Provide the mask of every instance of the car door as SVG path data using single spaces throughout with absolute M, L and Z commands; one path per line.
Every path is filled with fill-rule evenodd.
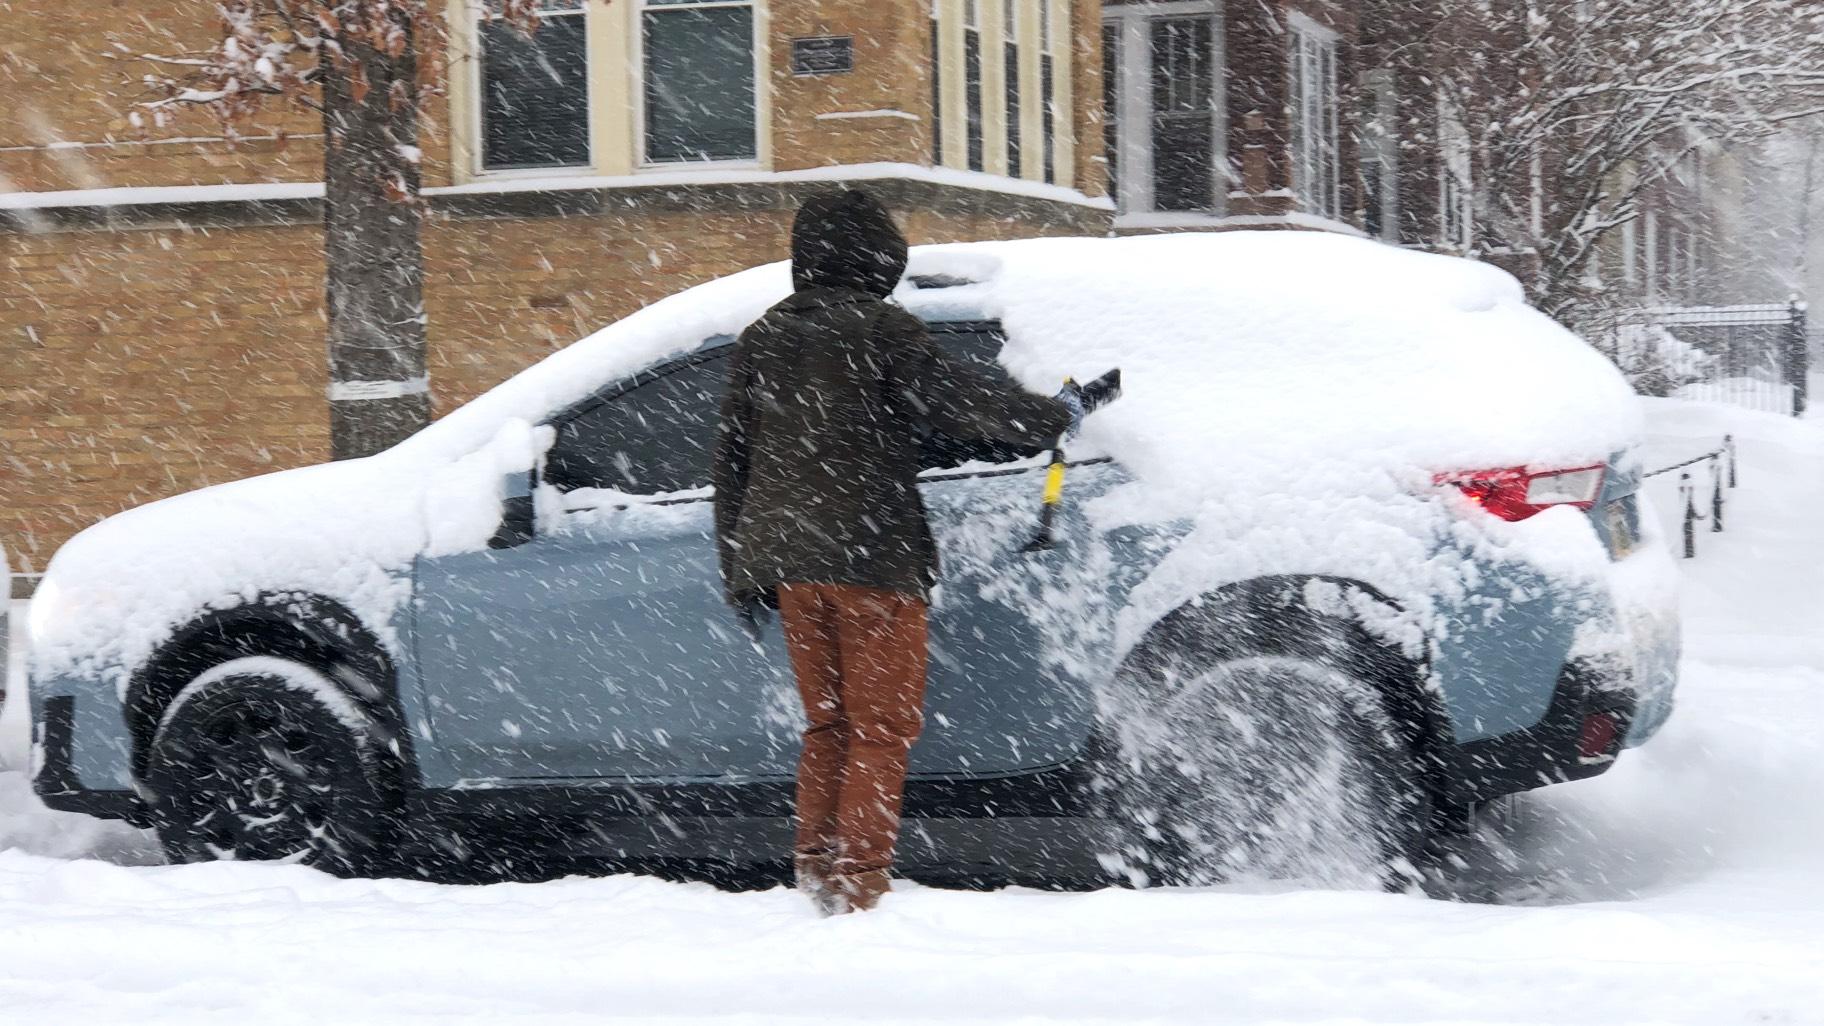
M 536 537 L 513 547 L 422 560 L 418 569 L 419 656 L 434 735 L 459 780 L 614 778 L 685 780 L 774 776 L 788 772 L 796 750 L 796 700 L 776 630 L 756 646 L 738 628 L 721 596 L 707 471 L 730 345 L 718 338 L 690 357 L 654 369 L 554 417 L 555 441 L 546 456 Z
M 436 745 L 450 757 L 457 779 L 782 779 L 792 774 L 801 717 L 777 625 L 756 646 L 738 631 L 721 597 L 707 469 L 729 347 L 720 342 L 568 410 L 553 421 L 557 437 L 546 461 L 539 532 L 514 548 L 424 559 L 419 565 L 419 656 Z M 933 600 L 925 732 L 912 753 L 911 772 L 926 777 L 1002 775 L 1061 763 L 1082 749 L 1094 705 L 1083 667 L 1104 646 L 1103 564 L 1077 511 L 1068 503 L 1058 521 L 1063 547 L 1042 554 L 1021 551 L 1034 529 L 1044 474 L 1041 453 L 929 435 L 920 486 L 944 560 L 943 582 Z M 1005 376 L 994 359 L 1005 339 L 992 321 L 933 325 L 938 341 L 988 373 Z M 1071 495 L 1090 495 L 1107 466 L 1075 467 Z
M 1117 474 L 1105 460 L 1071 467 L 1067 497 L 1057 520 L 1058 546 L 1043 552 L 1025 551 L 1036 529 L 1046 467 L 1045 450 L 1023 450 L 1003 444 L 930 435 L 924 440 L 921 491 L 939 546 L 943 574 L 932 604 L 925 732 L 912 753 L 910 772 L 916 777 L 998 776 L 1060 764 L 1083 750 L 1095 713 L 1092 683 L 1109 648 L 1108 550 L 1082 516 L 1081 500 L 1110 486 Z M 935 322 L 931 327 L 938 343 L 982 372 L 1016 388 L 996 358 L 1007 339 L 998 321 Z

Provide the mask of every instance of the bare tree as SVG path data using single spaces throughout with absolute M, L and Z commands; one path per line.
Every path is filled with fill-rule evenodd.
M 218 4 L 222 32 L 208 47 L 184 52 L 138 55 L 156 69 L 144 79 L 154 93 L 134 116 L 165 124 L 184 108 L 204 108 L 233 131 L 274 102 L 303 104 L 320 112 L 324 128 L 324 235 L 332 453 L 338 460 L 382 451 L 426 424 L 430 413 L 425 351 L 419 125 L 422 103 L 444 81 L 445 21 L 435 0 L 224 0 Z M 538 0 L 488 0 L 487 12 L 531 32 L 536 27 Z
M 1486 253 L 1519 255 L 1533 301 L 1551 315 L 1567 319 L 1585 296 L 1588 271 L 1604 237 L 1640 214 L 1643 195 L 1695 147 L 1764 137 L 1785 122 L 1824 108 L 1824 5 L 1795 0 L 1493 0 L 1482 4 L 1444 5 L 1442 17 L 1428 20 L 1429 37 L 1397 51 L 1416 79 L 1436 84 L 1438 109 L 1460 119 L 1473 157 L 1472 199 L 1477 247 Z

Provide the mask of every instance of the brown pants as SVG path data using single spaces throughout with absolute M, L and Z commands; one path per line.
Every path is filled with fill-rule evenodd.
M 927 652 L 927 609 L 918 597 L 888 590 L 848 585 L 788 584 L 779 588 L 782 626 L 808 719 L 797 777 L 797 855 L 833 856 L 838 874 L 854 874 L 890 868 L 897 839 L 908 753 L 922 726 Z

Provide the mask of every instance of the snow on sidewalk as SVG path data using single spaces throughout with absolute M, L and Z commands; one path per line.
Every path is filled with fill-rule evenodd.
M 791 891 L 736 894 L 630 876 L 480 887 L 337 880 L 298 867 L 263 865 L 144 866 L 152 851 L 137 833 L 36 808 L 19 774 L 0 774 L 0 1014 L 0 1020 L 33 1024 L 546 1022 L 929 1022 L 1824 1023 L 1824 700 L 1824 528 L 1824 426 L 1690 404 L 1649 404 L 1658 449 L 1689 455 L 1731 430 L 1741 446 L 1742 486 L 1733 494 L 1726 533 L 1699 537 L 1699 559 L 1687 561 L 1687 659 L 1678 710 L 1660 737 L 1604 777 L 1529 795 L 1491 835 L 1475 886 L 1498 903 L 1443 902 L 1418 896 L 1230 888 L 1190 891 L 975 894 L 906 887 L 868 916 L 820 922 Z M 1652 485 L 1671 537 L 1677 514 L 1663 478 Z

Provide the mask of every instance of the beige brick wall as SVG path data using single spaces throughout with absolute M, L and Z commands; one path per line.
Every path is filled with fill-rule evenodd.
M 328 458 L 320 231 L 313 225 L 0 233 L 0 543 L 35 570 L 75 531 L 119 510 L 194 488 Z M 786 254 L 791 205 L 749 212 L 647 210 L 623 215 L 433 220 L 426 233 L 429 363 L 437 412 L 446 412 L 564 345 L 667 294 Z M 907 209 L 899 217 L 914 243 L 1092 231 L 1095 213 L 1072 225 L 1051 215 L 984 203 L 970 210 Z
M 112 231 L 48 214 L 10 225 L 0 216 L 0 543 L 37 570 L 70 534 L 121 509 L 192 488 L 325 459 L 328 452 L 320 232 L 308 207 L 294 208 L 285 223 L 223 203 L 215 209 L 141 208 Z M 425 234 L 431 371 L 437 410 L 447 411 L 554 350 L 666 294 L 784 254 L 793 199 L 754 193 L 721 204 L 658 201 L 602 205 L 615 214 L 434 216 Z M 173 125 L 136 134 L 124 117 L 143 93 L 144 64 L 107 54 L 180 51 L 216 38 L 214 5 L 200 0 L 115 0 L 79 4 L 0 3 L 0 191 L 55 191 L 126 186 L 320 180 L 319 124 L 314 112 L 277 106 L 231 144 L 211 119 L 193 111 Z M 771 57 L 772 147 L 777 170 L 881 161 L 930 162 L 929 0 L 774 0 L 766 5 Z M 991 192 L 919 186 L 897 212 L 915 243 L 1103 231 L 1107 216 L 1078 206 L 1016 199 Z M 856 70 L 846 75 L 795 78 L 788 67 L 791 37 L 853 35 Z M 1069 116 L 1079 140 L 1097 140 L 1098 56 L 1078 58 Z M 447 106 L 439 97 L 425 111 L 426 185 L 446 184 L 450 142 Z M 1079 46 L 1100 46 L 1096 0 L 1067 0 Z M 1079 147 L 1075 185 L 1099 195 L 1101 168 Z M 818 119 L 820 113 L 898 110 L 917 118 Z M 198 218 L 263 222 L 195 228 Z M 283 129 L 288 141 L 259 137 Z
M 930 163 L 929 0 L 825 0 L 819 3 L 777 3 L 771 4 L 774 167 L 782 170 L 825 165 L 877 161 Z M 793 76 L 790 67 L 790 39 L 813 36 L 852 36 L 855 70 L 843 75 Z M 891 117 L 817 119 L 819 114 L 893 110 L 912 117 Z
M 313 257 L 315 229 L 251 228 L 226 232 L 146 231 L 0 235 L 0 519 L 0 544 L 37 569 L 64 538 L 102 515 L 204 483 L 246 476 L 318 459 L 327 447 L 320 264 Z
M 137 133 L 126 120 L 137 101 L 151 98 L 139 81 L 151 66 L 126 57 L 144 52 L 175 53 L 207 43 L 218 31 L 214 4 L 192 0 L 116 0 L 112 2 L 59 3 L 17 2 L 0 5 L 0 140 L 0 189 L 43 191 L 123 186 L 260 181 L 314 181 L 320 177 L 319 122 L 315 114 L 300 107 L 274 107 L 269 115 L 241 130 L 250 137 L 283 130 L 295 138 L 281 148 L 268 139 L 229 144 L 212 118 L 191 113 L 170 126 Z

